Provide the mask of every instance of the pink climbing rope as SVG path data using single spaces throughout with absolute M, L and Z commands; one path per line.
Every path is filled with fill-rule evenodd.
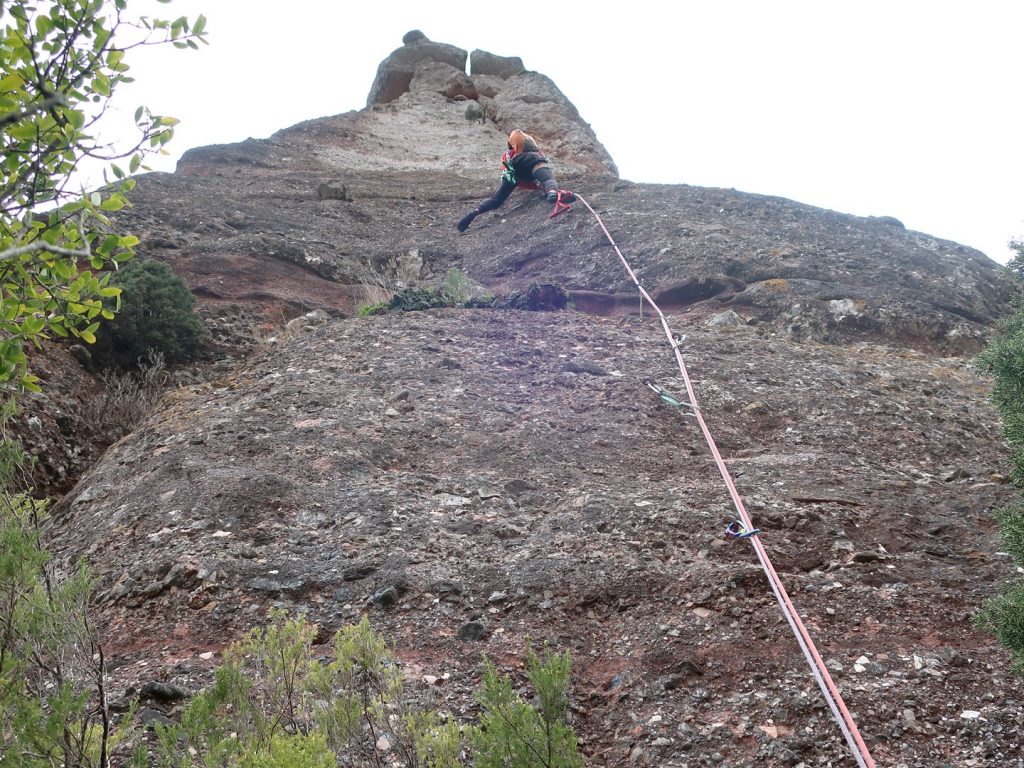
M 748 535 L 748 539 L 753 547 L 779 604 L 822 692 L 860 768 L 875 768 L 875 763 L 837 687 L 833 681 L 811 637 L 793 604 L 757 535 Z M 598 214 L 583 197 L 576 193 L 575 198 L 584 204 L 595 218 L 641 295 L 658 316 L 673 350 L 684 381 L 691 409 L 698 423 L 734 505 L 741 522 L 747 531 L 755 531 L 754 526 L 698 405 L 694 389 L 678 344 L 675 340 L 664 314 L 641 284 Z

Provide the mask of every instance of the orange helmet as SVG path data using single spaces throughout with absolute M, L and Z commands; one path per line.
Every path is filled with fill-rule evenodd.
M 533 137 L 519 129 L 515 129 L 509 134 L 508 141 L 508 147 L 512 154 L 518 154 L 527 151 L 538 151 L 538 146 Z

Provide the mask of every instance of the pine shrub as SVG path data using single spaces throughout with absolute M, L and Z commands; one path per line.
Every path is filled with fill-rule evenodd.
M 155 352 L 170 366 L 198 359 L 202 355 L 209 340 L 209 334 L 203 321 L 195 311 L 195 299 L 185 283 L 166 263 L 150 259 L 137 259 L 128 262 L 113 275 L 111 284 L 121 288 L 121 306 L 114 319 L 100 328 L 93 354 L 94 359 L 104 367 L 114 366 L 123 370 L 134 369 Z
M 457 768 L 464 764 L 463 732 L 453 720 L 445 722 L 435 709 L 418 705 L 404 688 L 402 672 L 395 656 L 366 620 L 337 632 L 329 658 L 318 657 L 311 646 L 318 630 L 303 618 L 290 619 L 284 611 L 272 610 L 267 627 L 256 629 L 226 652 L 224 665 L 217 670 L 215 685 L 195 696 L 183 710 L 178 725 L 157 726 L 156 768 L 328 768 L 335 765 L 410 768 Z M 574 734 L 567 722 L 570 655 L 550 653 L 545 647 L 543 657 L 528 650 L 526 676 L 535 693 L 536 703 L 526 703 L 489 661 L 485 661 L 484 682 L 477 695 L 482 711 L 480 725 L 466 728 L 474 766 L 481 768 L 582 768 Z
M 993 375 L 992 398 L 1002 418 L 1004 433 L 1012 448 L 1012 481 L 1024 491 L 1024 307 L 1021 307 L 999 330 L 978 360 L 981 367 Z M 986 601 L 976 618 L 976 624 L 994 635 L 1014 655 L 1016 671 L 1024 675 L 1024 579 L 1018 579 L 1004 587 L 998 595 Z M 995 513 L 1004 547 L 1018 568 L 1024 568 L 1024 502 Z M 1019 276 L 1024 262 L 1024 243 L 1010 243 L 1018 254 L 1010 268 Z
M 121 765 L 140 765 L 144 754 L 138 750 L 130 757 L 131 711 L 118 721 L 107 706 L 103 652 L 88 612 L 94 584 L 88 569 L 80 568 L 67 578 L 59 578 L 41 542 L 41 530 L 47 513 L 47 503 L 6 487 L 0 489 L 0 768 L 107 768 L 116 754 Z M 15 444 L 5 440 L 5 449 L 0 454 L 0 473 L 8 483 L 18 475 L 17 466 L 21 461 Z
M 584 763 L 578 752 L 575 734 L 566 721 L 568 712 L 568 686 L 571 666 L 569 654 L 553 654 L 545 647 L 542 658 L 531 650 L 527 653 L 527 677 L 534 690 L 538 706 L 532 706 L 513 690 L 510 678 L 499 673 L 491 661 L 486 659 L 483 686 L 476 697 L 482 708 L 481 724 L 468 730 L 474 751 L 476 768 L 581 768 Z

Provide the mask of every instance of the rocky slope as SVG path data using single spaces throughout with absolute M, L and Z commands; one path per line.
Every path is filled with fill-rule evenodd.
M 457 717 L 469 716 L 483 654 L 517 670 L 528 637 L 574 652 L 574 721 L 591 765 L 853 766 L 748 545 L 722 536 L 730 503 L 694 421 L 660 401 L 639 380 L 646 375 L 682 394 L 670 348 L 584 206 L 550 221 L 547 206 L 524 192 L 459 236 L 453 221 L 491 191 L 505 131 L 518 125 L 539 135 L 563 179 L 597 208 L 681 338 L 704 412 L 777 567 L 881 766 L 1020 766 L 1024 685 L 1008 673 L 1008 656 L 969 624 L 972 613 L 1011 568 L 999 549 L 989 512 L 1015 495 L 1003 476 L 1006 454 L 983 382 L 968 363 L 1013 293 L 982 253 L 904 229 L 896 220 L 858 218 L 774 198 L 696 187 L 639 185 L 617 179 L 613 161 L 551 81 L 501 57 L 464 52 L 410 36 L 379 69 L 366 109 L 285 129 L 269 139 L 191 151 L 174 174 L 144 176 L 124 223 L 143 234 L 145 252 L 167 260 L 187 278 L 226 345 L 318 308 L 334 315 L 200 384 L 173 392 L 145 426 L 113 446 L 57 507 L 51 545 L 67 563 L 85 555 L 103 579 L 100 603 L 119 685 L 165 679 L 193 688 L 207 680 L 218 653 L 276 604 L 307 613 L 329 631 L 366 614 L 402 657 L 408 677 Z M 544 279 L 570 289 L 576 308 L 565 313 L 450 309 L 357 318 L 352 311 L 382 288 L 435 282 L 455 265 L 486 291 L 504 292 Z

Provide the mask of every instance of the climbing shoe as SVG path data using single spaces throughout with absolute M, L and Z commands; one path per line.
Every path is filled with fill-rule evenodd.
M 554 203 L 558 201 L 559 194 L 557 190 L 551 190 L 547 192 L 546 199 L 548 203 Z
M 457 227 L 459 231 L 464 233 L 474 219 L 478 214 L 477 210 L 472 210 L 458 222 Z

